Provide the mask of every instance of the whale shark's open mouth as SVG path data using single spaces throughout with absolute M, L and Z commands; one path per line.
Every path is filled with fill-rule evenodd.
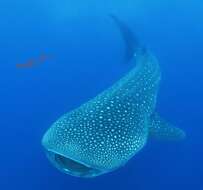
M 79 162 L 72 159 L 64 156 L 58 153 L 50 151 L 47 151 L 47 155 L 52 164 L 57 168 L 63 172 L 74 176 L 81 177 L 94 177 L 103 173 L 103 172 L 97 169 L 91 167 Z

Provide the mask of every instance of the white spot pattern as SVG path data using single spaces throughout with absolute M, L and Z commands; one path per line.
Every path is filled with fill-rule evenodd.
M 68 157 L 94 167 L 107 171 L 118 167 L 124 164 L 144 146 L 146 142 L 148 134 L 148 118 L 154 110 L 159 81 L 160 79 L 160 72 L 158 64 L 155 58 L 149 53 L 142 57 L 139 61 L 137 67 L 114 85 L 96 97 L 84 104 L 80 107 L 66 114 L 56 121 L 43 138 L 43 145 L 47 148 L 59 152 Z

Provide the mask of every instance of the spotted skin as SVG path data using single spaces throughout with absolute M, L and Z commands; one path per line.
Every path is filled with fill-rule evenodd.
M 157 61 L 151 55 L 143 55 L 137 67 L 113 86 L 80 107 L 66 114 L 56 121 L 43 138 L 43 145 L 49 150 L 53 150 L 56 152 L 90 166 L 106 172 L 114 169 L 125 163 L 145 145 L 148 134 L 148 128 L 147 119 L 153 112 L 156 100 L 156 96 L 160 77 L 160 73 Z
M 136 66 L 130 72 L 111 87 L 78 108 L 65 114 L 55 122 L 45 134 L 42 140 L 42 143 L 47 152 L 48 157 L 53 164 L 62 171 L 68 174 L 80 177 L 94 177 L 114 170 L 122 166 L 131 158 L 145 146 L 149 135 L 149 131 L 154 131 L 150 129 L 151 119 L 155 108 L 158 89 L 161 76 L 158 62 L 151 52 L 147 51 L 143 51 L 138 57 L 136 56 L 132 61 L 136 62 Z

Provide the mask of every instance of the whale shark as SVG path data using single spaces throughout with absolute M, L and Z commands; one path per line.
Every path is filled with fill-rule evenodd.
M 114 84 L 93 98 L 84 103 L 77 108 L 66 113 L 56 120 L 46 132 L 42 139 L 42 145 L 46 153 L 47 157 L 54 166 L 61 171 L 72 176 L 88 178 L 94 177 L 111 172 L 123 166 L 142 149 L 150 138 L 169 140 L 182 140 L 185 136 L 184 131 L 174 126 L 161 117 L 156 111 L 156 104 L 161 74 L 159 63 L 155 55 L 148 49 L 140 44 L 128 26 L 122 21 L 113 15 L 112 18 L 118 27 L 125 44 L 127 55 L 127 60 L 132 61 L 135 65 L 128 73 Z

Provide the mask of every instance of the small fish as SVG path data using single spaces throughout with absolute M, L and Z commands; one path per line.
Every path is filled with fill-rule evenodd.
M 29 60 L 25 63 L 19 64 L 21 63 L 16 64 L 16 67 L 19 68 L 33 68 L 33 67 L 43 63 L 49 59 L 50 57 L 49 56 L 45 54 L 41 54 L 38 58 L 39 59 L 31 59 Z
M 16 64 L 16 67 L 19 68 L 29 68 L 33 67 L 33 66 L 35 62 L 33 59 L 31 59 L 26 62 L 27 63 L 21 64 Z
M 131 42 L 138 43 L 129 28 L 121 21 L 117 17 L 113 16 L 114 21 L 118 26 L 123 37 L 126 42 L 127 60 L 137 64 L 127 75 L 122 78 L 111 87 L 79 107 L 61 116 L 48 130 L 43 137 L 42 144 L 49 160 L 54 166 L 64 173 L 79 177 L 84 177 L 88 178 L 98 176 L 115 170 L 123 166 L 145 146 L 149 138 L 154 138 L 170 140 L 182 140 L 185 136 L 184 131 L 170 124 L 159 116 L 155 111 L 157 96 L 161 74 L 158 61 L 151 51 L 137 44 L 132 45 Z

